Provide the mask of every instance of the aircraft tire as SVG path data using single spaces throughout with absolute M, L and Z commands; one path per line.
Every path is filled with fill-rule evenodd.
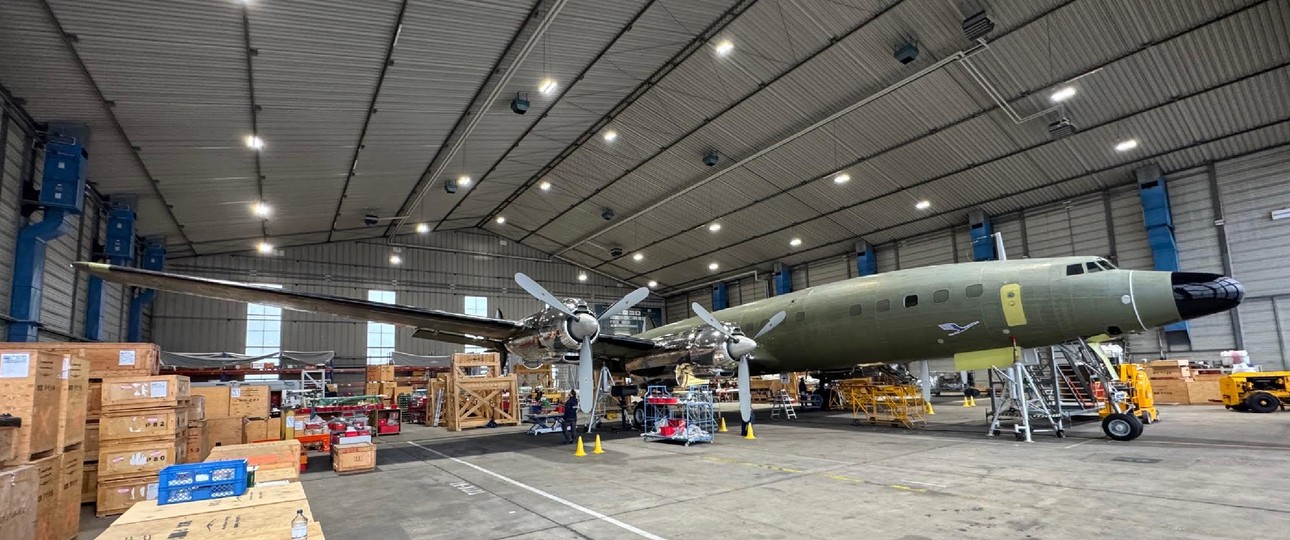
M 645 431 L 646 416 L 643 402 L 637 402 L 632 411 L 632 419 L 636 426 L 639 426 L 640 431 Z
M 1127 441 L 1134 440 L 1142 434 L 1143 430 L 1143 423 L 1136 417 L 1128 414 L 1120 413 L 1113 413 L 1104 418 L 1102 424 L 1102 428 L 1106 436 L 1114 440 L 1121 441 Z
M 1276 411 L 1280 406 L 1280 399 L 1268 392 L 1255 392 L 1246 397 L 1245 404 L 1249 410 L 1256 413 L 1271 413 Z
M 1140 416 L 1141 422 L 1145 425 L 1149 425 L 1153 423 L 1150 413 L 1144 411 Z

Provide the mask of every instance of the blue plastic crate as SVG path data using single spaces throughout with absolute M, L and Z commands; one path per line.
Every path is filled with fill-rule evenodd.
M 157 501 L 160 505 L 204 500 L 243 495 L 247 488 L 247 461 L 243 459 L 211 462 L 173 465 L 160 470 Z

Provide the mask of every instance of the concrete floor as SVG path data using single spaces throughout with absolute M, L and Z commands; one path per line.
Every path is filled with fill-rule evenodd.
M 738 437 L 737 413 L 726 412 L 732 431 L 711 444 L 690 446 L 642 441 L 632 433 L 604 434 L 605 454 L 577 458 L 555 433 L 532 438 L 520 428 L 481 429 L 458 433 L 410 425 L 402 436 L 380 438 L 377 472 L 338 478 L 324 456 L 312 460 L 302 480 L 312 507 L 328 538 L 424 539 L 725 538 L 737 533 L 742 538 L 1071 538 L 1106 533 L 1132 538 L 1281 538 L 1290 527 L 1290 498 L 1284 495 L 1290 463 L 1290 413 L 1262 415 L 1236 413 L 1208 406 L 1162 408 L 1162 419 L 1136 441 L 1122 444 L 1104 439 L 1096 423 L 1077 426 L 1063 439 L 1040 435 L 1034 444 L 983 436 L 985 408 L 965 409 L 942 398 L 928 428 L 920 431 L 851 425 L 849 413 L 803 413 L 797 422 L 759 423 L 755 442 Z M 91 518 L 82 530 L 101 530 L 112 520 Z

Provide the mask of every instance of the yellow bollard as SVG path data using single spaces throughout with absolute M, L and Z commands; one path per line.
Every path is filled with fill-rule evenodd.
M 926 414 L 929 415 L 935 415 L 934 410 L 932 405 L 929 400 L 928 402 L 925 402 L 926 408 Z
M 594 445 L 593 454 L 603 454 L 604 452 L 601 443 L 601 439 L 599 434 L 596 434 L 595 442 Z
M 750 423 L 748 426 L 747 433 L 744 439 L 751 440 L 756 440 L 754 433 L 753 425 Z
M 582 438 L 579 436 L 576 442 L 577 448 L 575 452 L 575 457 L 584 457 L 587 455 L 584 449 L 583 442 Z
M 728 432 L 726 424 L 724 417 L 721 417 L 718 432 L 723 433 L 724 433 Z

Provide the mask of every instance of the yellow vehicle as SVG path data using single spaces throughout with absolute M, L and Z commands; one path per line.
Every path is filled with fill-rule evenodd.
M 1117 369 L 1119 381 L 1110 385 L 1109 391 L 1104 390 L 1105 395 L 1098 395 L 1100 400 L 1098 413 L 1102 418 L 1103 431 L 1111 438 L 1117 440 L 1132 440 L 1141 434 L 1143 425 L 1159 421 L 1158 411 L 1154 404 L 1154 399 L 1148 375 L 1141 364 L 1118 364 Z
M 1290 404 L 1290 371 L 1280 371 L 1276 372 L 1248 372 L 1234 373 L 1220 378 L 1220 391 L 1225 407 L 1232 410 L 1262 413 L 1270 413 L 1280 409 L 1284 411 L 1286 404 Z

